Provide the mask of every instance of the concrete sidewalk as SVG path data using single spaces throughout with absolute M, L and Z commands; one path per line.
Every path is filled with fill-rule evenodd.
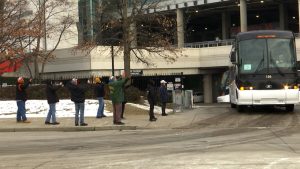
M 92 117 L 86 117 L 84 122 L 88 123 L 88 126 L 74 126 L 74 118 L 69 117 L 61 118 L 56 119 L 61 123 L 58 125 L 44 125 L 45 118 L 28 118 L 32 123 L 17 123 L 15 118 L 6 118 L 0 119 L 0 132 L 21 132 L 44 131 L 90 131 L 113 130 L 125 130 L 148 129 L 169 129 L 178 128 L 192 124 L 195 118 L 197 113 L 197 109 L 190 109 L 188 110 L 183 110 L 183 112 L 175 113 L 171 113 L 167 116 L 156 115 L 157 119 L 158 118 L 156 122 L 149 122 L 149 115 L 127 115 L 123 121 L 126 125 L 113 125 L 112 121 L 112 117 L 107 117 L 99 119 Z

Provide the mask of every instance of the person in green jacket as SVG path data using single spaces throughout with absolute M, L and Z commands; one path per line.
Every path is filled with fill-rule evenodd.
M 123 101 L 124 103 L 124 85 L 129 79 L 130 78 L 125 78 L 125 74 L 123 74 L 122 77 L 116 78 L 112 76 L 108 85 L 109 85 L 110 93 L 110 97 L 112 101 L 113 109 L 113 123 L 116 125 L 124 125 L 123 121 L 122 123 L 121 121 L 122 103 Z

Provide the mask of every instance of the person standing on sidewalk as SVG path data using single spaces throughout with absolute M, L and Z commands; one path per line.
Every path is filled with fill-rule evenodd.
M 84 117 L 85 99 L 85 92 L 86 92 L 88 88 L 87 86 L 83 84 L 79 84 L 79 83 L 78 79 L 74 78 L 71 80 L 72 81 L 67 83 L 67 87 L 69 90 L 71 94 L 71 102 L 72 100 L 75 104 L 75 126 L 78 126 L 80 121 L 80 126 L 87 126 L 88 124 L 84 122 Z M 80 119 L 79 116 L 79 112 L 80 114 Z
M 26 113 L 25 103 L 27 99 L 27 95 L 26 90 L 31 82 L 32 82 L 32 79 L 25 83 L 25 82 L 23 77 L 19 77 L 17 80 L 16 89 L 16 100 L 18 109 L 17 112 L 17 116 L 16 118 L 17 122 L 30 123 L 30 122 L 31 121 L 27 120 Z
M 124 100 L 124 90 L 123 92 L 124 87 L 123 87 L 125 83 L 129 80 L 129 78 L 125 78 L 125 72 L 122 76 L 122 79 L 120 76 L 117 80 L 115 77 L 111 77 L 110 80 L 109 86 L 110 92 L 110 96 L 112 101 L 113 109 L 113 123 L 116 125 L 124 125 L 123 121 L 122 123 L 121 121 L 122 103 Z
M 131 85 L 126 85 L 126 82 L 123 87 L 124 95 L 124 101 L 122 102 L 122 106 L 121 119 L 125 119 L 124 114 L 125 110 L 125 106 L 127 102 L 127 97 L 126 99 L 127 93 L 126 89 Z
M 155 83 L 153 80 L 151 80 L 148 82 L 147 89 L 147 98 L 150 105 L 149 116 L 149 121 L 156 121 L 157 119 L 154 114 L 154 106 L 156 103 L 156 96 Z
M 99 104 L 99 105 L 96 117 L 97 118 L 107 117 L 104 114 L 104 99 L 105 93 L 104 84 L 102 83 L 100 78 L 98 77 L 96 77 L 95 80 L 96 84 L 95 85 L 94 92 L 98 100 Z
M 167 82 L 164 80 L 162 80 L 160 81 L 161 85 L 159 89 L 161 104 L 162 112 L 162 116 L 167 116 L 168 114 L 167 115 L 165 111 L 167 100 L 168 102 L 168 95 L 166 85 Z
M 53 85 L 51 81 L 52 80 L 48 80 L 47 82 L 46 80 L 46 89 L 47 101 L 49 105 L 49 111 L 45 121 L 46 126 L 47 125 L 49 124 L 56 125 L 60 124 L 60 123 L 56 121 L 56 103 L 59 102 L 58 95 L 57 97 L 56 91 L 62 87 L 63 86 L 62 83 L 59 85 Z M 50 123 L 51 117 L 52 119 L 52 123 Z

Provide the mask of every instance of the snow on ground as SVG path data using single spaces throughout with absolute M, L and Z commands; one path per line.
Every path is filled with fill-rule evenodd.
M 46 100 L 30 100 L 26 101 L 26 113 L 27 117 L 46 117 L 49 109 L 49 106 Z M 74 103 L 70 100 L 60 100 L 56 105 L 56 116 L 59 117 L 74 117 L 75 113 L 75 108 Z M 16 116 L 17 106 L 16 101 L 0 101 L 0 118 L 15 118 Z M 98 107 L 98 100 L 93 100 L 87 99 L 85 102 L 85 117 L 95 117 L 97 113 Z M 142 109 L 149 110 L 149 106 L 140 105 L 131 103 L 126 103 L 129 104 L 135 107 Z M 107 116 L 112 116 L 112 112 L 110 112 L 106 110 L 104 110 L 104 114 Z M 155 113 L 161 113 L 161 111 L 160 107 L 155 106 Z M 172 110 L 166 110 L 166 112 L 170 112 Z M 105 101 L 106 103 L 111 101 L 105 100 Z
M 29 117 L 46 117 L 49 109 L 49 104 L 48 106 L 47 100 L 29 100 L 27 101 L 26 102 L 26 115 Z M 75 108 L 74 103 L 70 100 L 60 100 L 56 105 L 56 116 L 59 117 L 74 117 L 75 113 Z M 15 118 L 16 116 L 17 106 L 16 101 L 0 101 L 0 118 Z M 98 105 L 98 101 L 96 100 L 86 100 L 85 103 L 85 116 L 91 116 L 95 117 L 97 113 Z M 105 110 L 104 113 L 108 116 L 112 116 L 112 113 Z

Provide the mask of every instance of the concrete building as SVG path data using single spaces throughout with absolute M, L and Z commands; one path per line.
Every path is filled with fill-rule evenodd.
M 147 13 L 160 12 L 167 11 L 172 14 L 177 21 L 177 35 L 175 45 L 182 49 L 181 57 L 174 63 L 167 63 L 160 59 L 153 60 L 155 66 L 149 67 L 133 60 L 131 66 L 132 70 L 136 72 L 142 72 L 140 75 L 133 78 L 137 80 L 147 77 L 156 78 L 163 78 L 176 84 L 175 78 L 181 77 L 184 82 L 184 88 L 196 91 L 204 95 L 204 103 L 212 103 L 219 94 L 219 86 L 222 74 L 229 65 L 229 53 L 231 49 L 232 40 L 237 33 L 241 31 L 264 29 L 290 30 L 298 34 L 299 30 L 299 9 L 300 3 L 296 0 L 191 0 L 164 0 L 157 10 L 148 10 Z M 69 46 L 64 44 L 62 48 L 56 51 L 57 58 L 46 65 L 45 69 L 44 78 L 59 79 L 65 79 L 75 76 L 82 78 L 87 78 L 93 76 L 111 76 L 112 72 L 111 47 L 99 47 L 88 54 L 79 52 L 74 52 L 72 48 L 77 38 L 79 43 L 84 39 L 93 37 L 96 33 L 92 23 L 95 12 L 92 6 L 101 1 L 89 0 L 78 0 L 78 20 L 77 27 L 78 33 L 76 38 L 72 42 L 68 42 Z M 115 53 L 115 74 L 119 74 L 123 68 L 123 61 L 121 53 Z M 297 53 L 300 53 L 300 40 L 296 39 Z

